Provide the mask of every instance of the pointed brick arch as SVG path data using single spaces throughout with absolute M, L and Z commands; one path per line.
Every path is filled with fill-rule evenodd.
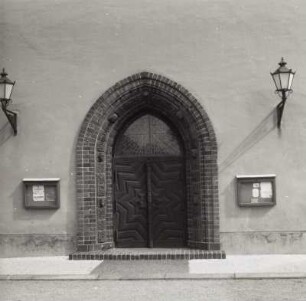
M 113 214 L 112 159 L 114 142 L 117 135 L 127 122 L 142 112 L 149 112 L 158 115 L 167 120 L 176 128 L 183 140 L 186 156 L 187 227 L 188 237 L 187 243 L 190 248 L 197 248 L 209 250 L 220 250 L 217 154 L 217 146 L 215 134 L 209 117 L 195 98 L 183 87 L 163 76 L 147 72 L 143 72 L 131 76 L 119 82 L 109 89 L 97 100 L 88 113 L 81 127 L 76 148 L 76 184 L 78 208 L 78 224 L 77 243 L 78 251 L 90 251 L 113 247 Z

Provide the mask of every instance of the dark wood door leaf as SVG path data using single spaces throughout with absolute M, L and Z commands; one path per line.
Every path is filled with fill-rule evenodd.
M 164 158 L 163 160 L 157 161 L 150 163 L 151 167 L 152 206 L 152 229 L 153 243 L 154 247 L 182 247 L 185 243 L 185 225 L 186 219 L 184 199 L 184 183 L 183 174 L 184 170 L 181 158 L 173 159 Z
M 137 247 L 147 247 L 148 236 L 147 213 L 146 186 L 146 173 L 143 161 L 135 162 L 135 160 L 120 158 L 115 161 L 115 170 L 114 174 L 115 182 L 114 188 L 116 224 L 116 241 L 117 247 L 128 247 L 132 246 Z

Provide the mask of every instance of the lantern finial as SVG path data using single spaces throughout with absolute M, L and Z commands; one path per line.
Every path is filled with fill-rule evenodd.
M 282 67 L 286 65 L 287 64 L 282 56 L 280 63 L 278 64 Z
M 1 77 L 3 78 L 7 76 L 8 75 L 5 71 L 5 68 L 2 69 Z

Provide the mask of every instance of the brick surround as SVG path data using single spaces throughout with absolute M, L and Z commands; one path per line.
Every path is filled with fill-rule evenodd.
M 118 133 L 130 119 L 144 112 L 148 112 L 158 115 L 167 120 L 176 128 L 183 141 L 185 149 L 187 207 L 187 223 L 188 247 L 209 250 L 220 250 L 219 224 L 218 183 L 217 156 L 217 146 L 215 134 L 210 119 L 200 104 L 188 91 L 178 84 L 162 76 L 147 72 L 143 72 L 131 76 L 119 82 L 109 89 L 97 100 L 88 113 L 81 127 L 76 148 L 76 185 L 78 208 L 77 252 L 84 252 L 97 251 L 114 247 L 113 236 L 113 209 L 112 170 L 113 146 Z

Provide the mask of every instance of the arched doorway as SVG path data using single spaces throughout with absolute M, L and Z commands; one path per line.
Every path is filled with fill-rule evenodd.
M 116 247 L 184 247 L 186 243 L 186 221 L 187 217 L 186 210 L 184 151 L 178 134 L 166 122 L 150 113 L 146 113 L 128 123 L 117 137 L 114 149 L 113 166 L 114 206 L 114 239 Z
M 129 77 L 119 82 L 106 91 L 94 104 L 84 119 L 79 134 L 76 147 L 76 191 L 78 206 L 78 220 L 77 247 L 78 251 L 85 252 L 115 247 L 117 241 L 114 236 L 117 221 L 113 219 L 116 212 L 114 196 L 114 167 L 113 160 L 116 155 L 116 143 L 120 143 L 120 136 L 132 121 L 146 114 L 150 114 L 163 122 L 173 131 L 175 129 L 177 140 L 182 146 L 181 155 L 184 159 L 185 185 L 183 185 L 185 198 L 185 238 L 180 241 L 185 242 L 187 247 L 208 250 L 220 250 L 219 222 L 218 183 L 217 152 L 217 142 L 212 124 L 204 109 L 191 93 L 178 84 L 165 77 L 153 73 L 143 72 Z M 147 173 L 144 178 L 148 178 Z

